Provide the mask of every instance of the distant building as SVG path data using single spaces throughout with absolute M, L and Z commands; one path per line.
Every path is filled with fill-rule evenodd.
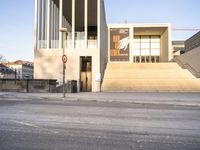
M 200 31 L 185 41 L 185 50 L 188 51 L 189 51 L 198 47 L 200 47 Z
M 6 62 L 6 66 L 15 71 L 16 71 L 16 78 L 19 79 L 33 79 L 33 63 L 31 62 L 19 60 L 16 61 L 7 63 Z
M 179 56 L 185 52 L 185 46 L 184 41 L 172 41 L 172 57 L 175 58 L 178 56 Z
M 0 79 L 14 79 L 15 77 L 15 71 L 14 71 L 6 66 L 7 65 L 1 64 L 0 65 Z

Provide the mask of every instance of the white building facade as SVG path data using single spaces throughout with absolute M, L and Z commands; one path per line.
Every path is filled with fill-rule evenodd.
M 66 80 L 76 80 L 80 91 L 91 91 L 95 92 L 100 91 L 100 87 L 103 73 L 106 65 L 107 57 L 107 26 L 105 17 L 104 0 L 35 0 L 35 25 L 34 64 L 34 77 L 37 79 L 45 78 L 50 79 L 57 79 L 60 85 L 62 85 L 62 74 L 63 70 L 62 61 L 62 55 L 66 53 L 68 60 L 66 64 Z M 64 27 L 67 28 L 67 35 L 64 41 L 64 53 L 62 48 L 63 44 L 62 41 L 63 39 L 62 34 L 59 30 Z

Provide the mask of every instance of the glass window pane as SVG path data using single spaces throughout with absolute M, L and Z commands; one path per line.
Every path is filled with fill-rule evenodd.
M 151 50 L 151 55 L 158 56 L 160 55 L 160 50 L 158 48 L 157 50 L 155 49 L 153 50 Z
M 152 49 L 157 48 L 155 49 L 160 49 L 160 43 L 151 43 L 151 47 Z
M 133 48 L 136 49 L 140 49 L 140 43 L 133 43 Z
M 141 43 L 141 48 L 144 49 L 150 49 L 150 43 Z
M 140 56 L 140 50 L 133 50 L 133 55 L 136 56 Z
M 150 54 L 150 50 L 141 50 L 141 55 L 145 56 L 149 56 Z
M 149 36 L 141 36 L 141 42 L 150 42 L 150 40 Z

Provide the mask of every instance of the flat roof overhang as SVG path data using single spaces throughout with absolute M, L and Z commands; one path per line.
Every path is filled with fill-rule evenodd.
M 167 27 L 134 27 L 134 35 L 161 35 L 166 31 Z

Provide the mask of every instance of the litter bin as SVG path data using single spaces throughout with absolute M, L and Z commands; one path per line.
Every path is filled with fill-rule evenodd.
M 77 80 L 68 80 L 67 83 L 67 93 L 77 93 Z

